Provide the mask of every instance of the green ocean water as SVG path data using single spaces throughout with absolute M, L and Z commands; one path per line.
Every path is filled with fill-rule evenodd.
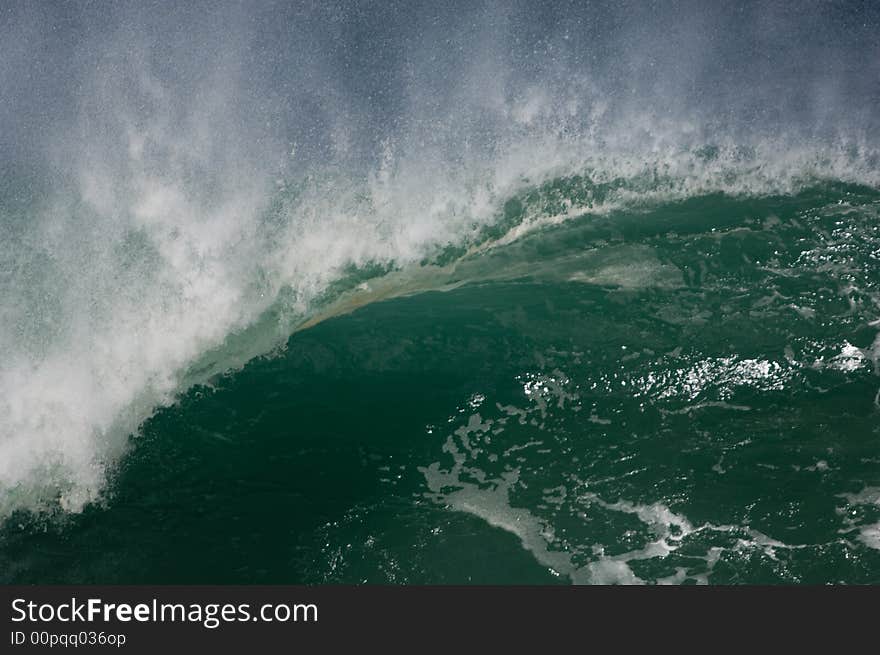
M 430 283 L 387 283 L 413 271 L 358 270 L 328 296 L 326 317 L 291 334 L 285 346 L 189 390 L 148 419 L 134 435 L 99 499 L 77 512 L 14 511 L 0 527 L 0 583 L 880 583 L 880 191 L 842 182 L 814 182 L 786 195 L 699 195 L 548 221 L 505 239 L 531 213 L 546 217 L 596 202 L 609 190 L 566 177 L 508 201 L 496 228 L 436 257 Z

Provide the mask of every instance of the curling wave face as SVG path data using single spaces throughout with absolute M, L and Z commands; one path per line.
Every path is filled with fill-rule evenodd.
M 621 91 L 621 72 L 606 51 L 593 69 L 565 48 L 571 33 L 529 40 L 535 57 L 526 65 L 513 37 L 527 22 L 527 11 L 484 8 L 451 25 L 461 52 L 447 50 L 445 36 L 416 22 L 397 33 L 401 61 L 382 61 L 389 82 L 367 76 L 362 89 L 340 66 L 358 54 L 317 51 L 305 31 L 314 21 L 333 33 L 333 46 L 349 42 L 362 54 L 366 38 L 353 25 L 382 32 L 382 16 L 365 17 L 340 9 L 334 23 L 324 14 L 289 17 L 300 38 L 280 59 L 304 56 L 302 68 L 286 77 L 254 52 L 255 35 L 243 32 L 221 49 L 216 42 L 228 30 L 189 14 L 154 19 L 126 7 L 88 30 L 71 60 L 76 84 L 32 92 L 53 101 L 43 121 L 12 70 L 17 60 L 32 54 L 26 45 L 10 52 L 4 75 L 19 114 L 3 117 L 30 136 L 44 128 L 50 138 L 31 177 L 24 166 L 3 177 L 0 254 L 0 517 L 20 508 L 78 511 L 99 497 L 113 468 L 146 418 L 187 389 L 281 346 L 292 331 L 375 300 L 523 273 L 541 263 L 521 260 L 516 274 L 491 254 L 531 233 L 571 219 L 630 211 L 652 221 L 651 208 L 717 193 L 738 198 L 796 194 L 825 182 L 880 186 L 874 124 L 860 119 L 841 121 L 827 76 L 814 77 L 823 109 L 782 123 L 708 119 L 706 108 L 726 101 L 668 101 L 671 89 L 682 89 L 667 50 L 659 53 L 667 86 L 647 85 L 636 103 Z M 10 25 L 31 36 L 40 32 L 38 16 L 22 9 Z M 10 148 L 11 163 L 38 157 L 22 140 Z M 473 32 L 491 23 L 494 37 L 478 47 Z M 200 40 L 210 45 L 196 57 L 190 45 Z M 752 118 L 758 95 L 740 109 Z M 604 279 L 579 271 L 585 282 L 601 284 Z M 644 71 L 631 70 L 630 81 L 643 83 Z M 850 107 L 871 106 L 861 94 Z M 60 57 L 47 45 L 44 60 Z
M 390 151 L 381 169 L 363 185 L 335 177 L 279 182 L 269 204 L 238 196 L 199 208 L 174 186 L 149 179 L 133 197 L 132 207 L 105 213 L 83 199 L 69 207 L 52 206 L 5 247 L 3 361 L 0 378 L 2 410 L 1 475 L 5 512 L 16 507 L 38 507 L 55 502 L 75 512 L 101 492 L 108 469 L 125 449 L 129 436 L 159 406 L 172 402 L 177 393 L 282 345 L 293 330 L 376 300 L 475 281 L 536 274 L 543 262 L 494 260 L 490 253 L 536 231 L 576 218 L 633 212 L 651 221 L 651 209 L 718 191 L 737 197 L 795 193 L 802 186 L 818 183 L 818 170 L 835 170 L 835 178 L 877 184 L 870 163 L 850 155 L 822 162 L 816 152 L 771 174 L 755 153 L 746 163 L 718 155 L 709 163 L 702 151 L 684 153 L 636 172 L 576 162 L 576 175 L 551 178 L 560 168 L 521 170 L 505 179 L 483 170 L 469 183 L 420 174 L 414 180 L 394 165 Z

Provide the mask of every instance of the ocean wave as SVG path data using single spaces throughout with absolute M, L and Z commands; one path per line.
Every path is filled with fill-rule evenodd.
M 760 198 L 776 194 L 821 194 L 826 202 L 842 202 L 854 194 L 875 194 L 871 159 L 835 159 L 813 153 L 782 173 L 752 156 L 703 148 L 625 176 L 632 163 L 625 161 L 617 171 L 582 167 L 577 174 L 562 176 L 535 170 L 499 181 L 491 175 L 453 192 L 452 182 L 411 178 L 394 166 L 390 151 L 383 166 L 363 183 L 329 176 L 280 183 L 267 208 L 237 198 L 228 206 L 199 208 L 177 188 L 146 180 L 120 222 L 117 212 L 106 214 L 84 199 L 37 215 L 28 237 L 4 248 L 2 363 L 0 370 L 0 490 L 3 514 L 17 508 L 61 508 L 72 512 L 99 498 L 109 472 L 129 446 L 129 437 L 159 407 L 173 402 L 178 393 L 283 345 L 290 333 L 378 300 L 477 281 L 537 274 L 556 263 L 495 253 L 533 233 L 573 219 L 636 213 L 649 223 L 657 208 L 708 194 Z M 568 278 L 603 284 L 580 263 Z M 816 162 L 831 162 L 827 176 L 819 176 Z

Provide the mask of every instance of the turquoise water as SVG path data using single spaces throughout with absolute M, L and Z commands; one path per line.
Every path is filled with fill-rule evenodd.
M 699 193 L 669 200 L 644 200 L 599 211 L 605 191 L 580 176 L 558 178 L 509 198 L 492 227 L 410 266 L 356 266 L 288 327 L 293 335 L 240 367 L 209 375 L 151 414 L 107 468 L 103 489 L 75 511 L 12 508 L 0 531 L 0 581 L 75 583 L 880 583 L 880 192 L 869 186 L 833 181 L 813 181 L 787 193 Z M 281 328 L 284 303 L 275 303 L 238 340 L 245 343 Z M 207 355 L 189 369 L 212 368 Z M 220 350 L 237 350 L 234 333 Z

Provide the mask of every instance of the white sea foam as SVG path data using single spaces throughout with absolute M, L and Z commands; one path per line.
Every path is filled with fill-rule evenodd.
M 870 548 L 880 550 L 880 522 L 874 523 L 864 523 L 855 519 L 849 510 L 860 506 L 875 507 L 880 508 L 880 487 L 865 487 L 862 491 L 852 494 L 842 494 L 838 496 L 845 500 L 846 506 L 838 509 L 838 514 L 843 517 L 845 526 L 840 532 L 847 535 L 855 532 L 862 543 Z
M 518 456 L 521 450 L 543 446 L 550 449 L 550 444 L 535 440 L 519 444 L 509 427 L 508 419 L 517 418 L 517 426 L 534 426 L 548 435 L 548 443 L 556 438 L 543 423 L 563 409 L 567 411 L 579 402 L 577 388 L 566 374 L 556 369 L 552 374 L 532 373 L 521 376 L 528 405 L 521 407 L 496 405 L 495 417 L 467 413 L 467 403 L 449 418 L 457 426 L 441 446 L 452 462 L 437 461 L 421 468 L 430 498 L 448 508 L 480 518 L 491 526 L 509 532 L 536 561 L 554 575 L 565 577 L 575 584 L 679 584 L 690 581 L 706 585 L 720 559 L 756 552 L 776 561 L 780 551 L 810 548 L 815 545 L 787 544 L 747 525 L 733 525 L 720 522 L 696 524 L 664 502 L 635 502 L 620 498 L 610 502 L 593 489 L 597 482 L 587 483 L 566 469 L 560 473 L 559 485 L 544 489 L 537 507 L 518 507 L 515 496 L 527 487 L 531 472 L 527 463 Z M 651 578 L 636 574 L 641 562 L 662 563 L 687 545 L 687 566 L 673 566 L 673 574 Z M 602 525 L 602 538 L 587 531 L 577 539 L 562 537 L 555 524 L 561 517 L 570 534 L 572 517 Z M 848 499 L 852 502 L 875 502 L 875 490 L 869 490 Z M 626 516 L 634 518 L 645 529 L 637 539 Z M 620 532 L 607 544 L 607 525 L 620 525 Z M 874 535 L 874 526 L 869 526 L 860 534 L 867 544 Z M 492 444 L 504 444 L 501 455 L 487 454 Z M 555 474 L 546 467 L 541 467 L 542 480 Z M 715 545 L 694 548 L 713 536 Z

